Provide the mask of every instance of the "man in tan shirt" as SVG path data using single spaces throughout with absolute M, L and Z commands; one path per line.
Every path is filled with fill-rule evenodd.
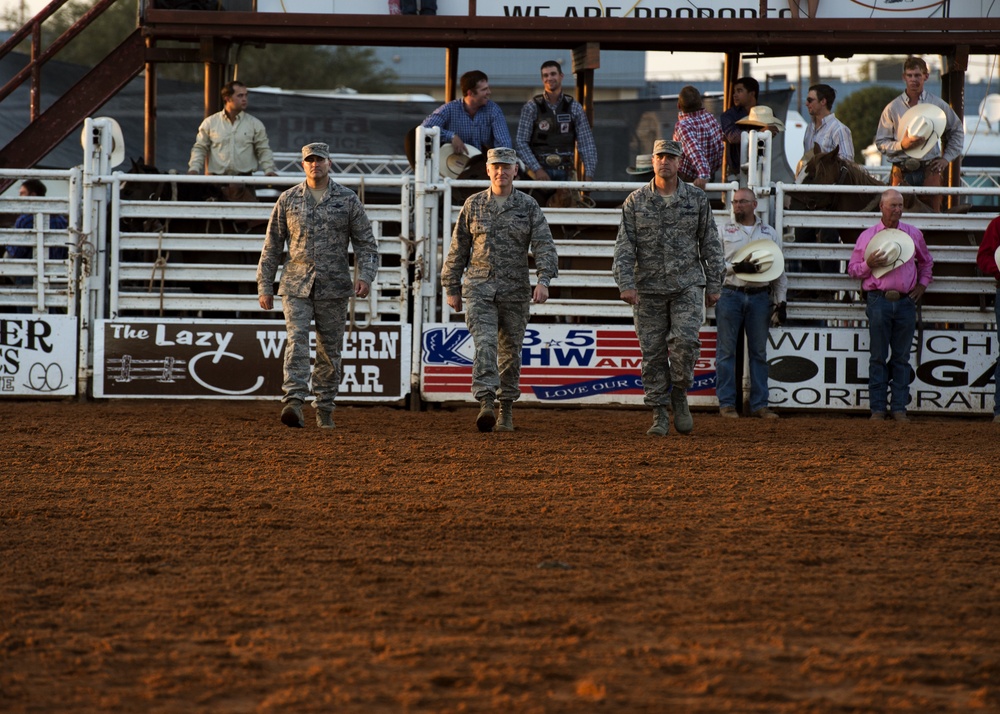
M 258 169 L 270 176 L 276 175 L 273 157 L 264 125 L 256 118 L 246 112 L 248 93 L 246 85 L 234 81 L 226 84 L 221 91 L 224 106 L 223 110 L 206 118 L 200 125 L 190 156 L 188 173 L 196 175 L 206 173 L 213 175 L 249 175 Z

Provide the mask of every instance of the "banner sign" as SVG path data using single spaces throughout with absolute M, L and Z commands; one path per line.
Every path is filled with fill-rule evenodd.
M 599 0 L 549 0 L 518 2 L 506 0 L 476 0 L 476 17 L 640 18 L 717 19 L 770 19 L 809 18 L 809 6 L 805 0 L 767 0 L 762 11 L 760 0 L 640 0 L 616 3 L 603 2 Z M 815 17 L 819 19 L 868 19 L 887 18 L 898 19 L 915 18 L 928 20 L 930 30 L 935 19 L 1000 17 L 1000 8 L 991 0 L 964 0 L 958 3 L 947 0 L 827 0 L 816 3 Z M 398 0 L 295 0 L 294 4 L 280 0 L 257 0 L 257 11 L 263 12 L 286 13 L 389 15 L 392 7 L 398 9 Z M 442 16 L 469 16 L 470 0 L 438 0 L 436 14 Z
M 522 402 L 563 403 L 569 405 L 588 404 L 642 404 L 641 353 L 633 327 L 622 325 L 607 326 L 585 325 L 529 325 L 523 342 L 520 386 Z M 462 323 L 425 324 L 422 340 L 421 361 L 421 397 L 428 401 L 464 401 L 472 399 L 471 389 L 474 349 L 470 333 Z M 714 393 L 715 377 L 715 329 L 706 327 L 701 330 L 701 355 L 695 370 L 695 383 L 688 392 L 692 405 L 717 405 Z
M 0 314 L 0 396 L 60 397 L 76 395 L 78 331 L 76 318 L 64 315 L 38 315 Z
M 164 398 L 207 398 L 218 399 L 277 398 L 282 395 L 283 361 L 286 332 L 283 322 L 263 320 L 248 321 L 216 320 L 197 321 L 157 319 L 119 320 L 97 321 L 95 357 L 94 396 L 101 398 L 149 397 Z M 409 392 L 411 326 L 397 323 L 374 323 L 345 332 L 342 354 L 342 378 L 338 403 L 399 401 Z M 315 359 L 315 334 L 311 333 L 311 357 Z
M 828 328 L 771 329 L 768 353 L 771 406 L 831 410 L 869 410 L 868 392 L 869 338 L 867 329 Z M 998 349 L 996 333 L 983 331 L 925 331 L 916 335 L 911 353 L 911 375 L 909 411 L 916 413 L 942 413 L 991 414 L 994 402 L 994 370 Z

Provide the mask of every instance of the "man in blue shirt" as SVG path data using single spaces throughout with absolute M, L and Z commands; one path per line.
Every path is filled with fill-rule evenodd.
M 23 182 L 19 190 L 19 195 L 23 197 L 32 196 L 45 196 L 48 189 L 40 179 L 28 179 Z M 30 259 L 33 255 L 33 247 L 22 245 L 10 245 L 6 247 L 7 257 L 14 259 Z M 34 229 L 34 213 L 27 213 L 19 216 L 16 220 L 14 227 L 18 229 Z M 65 230 L 69 226 L 66 217 L 59 215 L 51 215 L 48 226 L 53 230 Z M 68 255 L 68 247 L 54 247 L 49 249 L 49 258 L 53 260 L 65 260 Z
M 500 107 L 490 100 L 491 93 L 487 75 L 479 70 L 473 70 L 462 75 L 460 79 L 462 98 L 443 104 L 422 122 L 423 127 L 441 127 L 441 139 L 452 143 L 455 154 L 466 154 L 465 144 L 471 145 L 485 154 L 490 148 L 513 146 L 504 115 Z

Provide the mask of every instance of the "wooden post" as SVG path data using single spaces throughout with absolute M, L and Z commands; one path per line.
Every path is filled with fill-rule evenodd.
M 156 137 L 157 115 L 157 97 L 156 62 L 145 61 L 145 81 L 144 160 L 147 165 L 156 165 Z M 147 36 L 146 41 L 147 51 L 155 46 L 155 39 Z
M 956 47 L 952 55 L 942 57 L 942 97 L 953 109 L 961 121 L 964 121 L 964 112 L 965 73 L 968 67 L 969 48 L 966 44 Z M 952 187 L 961 187 L 961 155 L 949 164 L 947 175 L 947 186 Z M 947 208 L 953 208 L 959 201 L 960 197 L 951 195 L 947 197 Z
M 592 128 L 594 124 L 594 86 L 595 70 L 600 68 L 600 48 L 599 43 L 587 43 L 578 47 L 573 50 L 573 70 L 576 80 L 577 100 L 581 105 Z M 574 164 L 577 177 L 582 178 L 585 174 L 582 159 L 577 150 Z
M 449 46 L 446 50 L 445 95 L 445 102 L 453 101 L 459 91 L 458 86 L 459 79 L 457 69 L 458 69 L 459 47 Z
M 723 111 L 728 111 L 732 106 L 732 96 L 735 83 L 739 76 L 741 57 L 740 53 L 736 52 L 730 52 L 725 54 L 724 75 L 723 81 L 724 85 Z M 721 176 L 722 181 L 726 181 L 727 177 L 730 172 L 728 150 L 728 143 L 724 155 Z M 738 166 L 736 172 L 738 175 Z

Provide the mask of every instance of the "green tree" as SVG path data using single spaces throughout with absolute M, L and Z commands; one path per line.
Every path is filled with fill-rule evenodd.
M 396 73 L 382 65 L 370 48 L 275 44 L 264 47 L 236 45 L 231 57 L 238 62 L 238 77 L 251 85 L 267 85 L 290 89 L 335 89 L 342 86 L 373 93 L 392 91 L 395 87 Z M 55 60 L 92 67 L 102 60 L 137 27 L 138 0 L 119 0 L 107 9 L 78 36 L 56 55 Z M 43 24 L 43 47 L 47 47 L 91 8 L 92 2 L 77 0 L 69 3 Z M 158 77 L 200 82 L 203 75 L 202 65 L 197 63 L 163 64 L 158 66 Z M 159 47 L 193 46 L 172 42 L 160 42 Z M 9 11 L 4 20 L 9 26 L 15 19 Z
M 873 142 L 881 114 L 886 105 L 901 93 L 901 89 L 877 85 L 856 91 L 843 99 L 836 101 L 834 108 L 837 118 L 851 129 L 855 152 L 855 160 L 860 163 L 864 161 L 862 151 Z

